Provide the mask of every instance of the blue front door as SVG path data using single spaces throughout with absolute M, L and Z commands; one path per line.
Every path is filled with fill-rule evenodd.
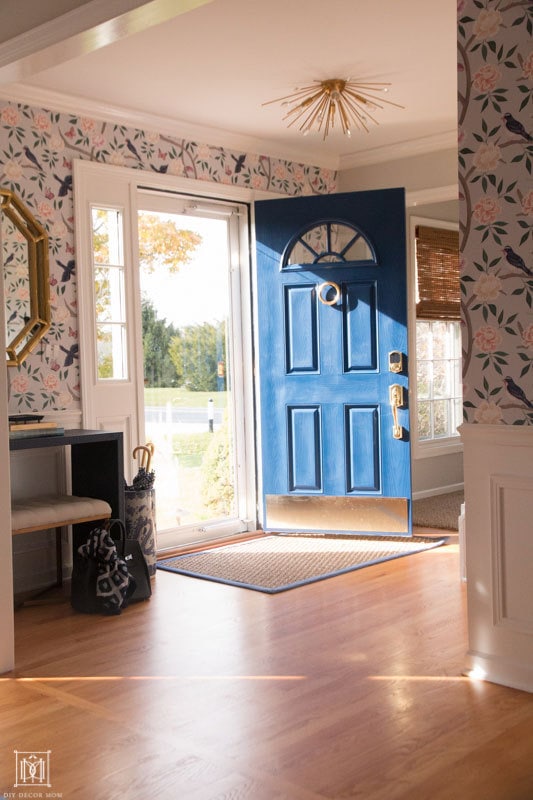
M 407 397 L 407 344 L 405 203 L 403 189 L 387 190 L 256 202 L 255 207 L 257 265 L 263 506 L 265 530 L 352 532 L 410 536 L 410 454 Z

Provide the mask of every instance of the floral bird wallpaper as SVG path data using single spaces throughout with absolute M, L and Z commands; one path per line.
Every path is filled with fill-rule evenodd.
M 529 0 L 458 0 L 458 78 L 460 247 L 462 254 L 462 299 L 464 406 L 466 422 L 492 424 L 532 425 L 533 417 L 533 185 L 531 180 L 533 153 L 532 95 L 533 63 L 532 32 L 533 8 Z
M 336 189 L 336 172 L 327 169 L 280 160 L 266 155 L 236 152 L 153 132 L 144 131 L 90 118 L 55 112 L 16 103 L 0 102 L 0 185 L 15 192 L 35 217 L 46 229 L 49 236 L 51 328 L 37 348 L 20 367 L 9 368 L 9 413 L 17 413 L 80 410 L 80 400 L 76 278 L 75 226 L 72 186 L 72 161 L 76 158 L 216 183 L 222 183 L 291 195 L 330 193 Z

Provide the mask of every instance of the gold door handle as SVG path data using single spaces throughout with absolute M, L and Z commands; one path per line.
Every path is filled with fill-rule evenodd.
M 405 406 L 405 398 L 404 387 L 398 384 L 392 384 L 389 388 L 389 401 L 392 409 L 393 421 L 393 438 L 398 439 L 402 439 L 403 437 L 404 431 L 402 426 L 398 424 L 398 408 Z
M 318 300 L 325 305 L 331 306 L 336 304 L 339 300 L 341 296 L 341 291 L 340 286 L 335 282 L 331 281 L 327 281 L 322 283 L 317 286 L 317 290 Z M 322 294 L 324 290 L 331 288 L 335 290 L 335 294 L 332 300 L 327 300 Z

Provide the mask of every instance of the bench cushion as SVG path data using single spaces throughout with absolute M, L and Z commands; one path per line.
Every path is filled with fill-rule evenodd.
M 99 499 L 69 495 L 46 495 L 13 501 L 11 510 L 12 522 L 12 534 L 48 529 L 81 522 L 110 518 L 112 510 L 110 505 L 106 501 Z

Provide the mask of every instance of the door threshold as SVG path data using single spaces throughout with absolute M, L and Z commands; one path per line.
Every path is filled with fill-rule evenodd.
M 249 531 L 211 539 L 203 541 L 199 541 L 158 551 L 157 556 L 157 560 L 169 558 L 179 555 L 211 549 L 239 542 L 252 540 L 267 535 L 264 531 Z

